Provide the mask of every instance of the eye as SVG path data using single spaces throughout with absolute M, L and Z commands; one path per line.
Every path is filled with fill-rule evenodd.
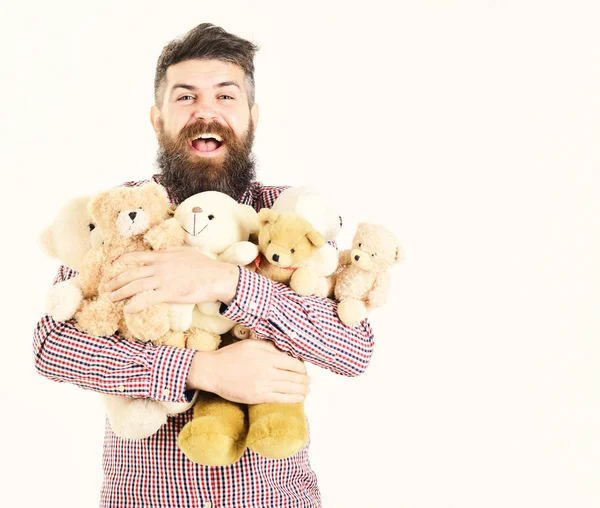
M 233 100 L 233 97 L 228 95 L 220 95 L 219 98 L 224 98 L 228 100 Z
M 88 228 L 90 232 L 94 230 L 96 226 L 94 224 L 90 223 L 89 225 L 88 223 Z
M 358 246 L 360 249 L 362 245 L 362 243 L 359 243 Z
M 372 257 L 374 257 L 376 256 L 376 253 L 374 253 L 370 255 L 372 255 Z
M 189 95 L 185 95 L 177 99 L 177 101 L 183 101 L 191 99 L 193 99 L 193 96 Z
M 293 254 L 294 252 L 295 254 L 295 249 L 292 248 L 290 252 Z
M 208 215 L 208 219 L 211 220 L 212 220 L 214 219 L 214 215 L 210 214 L 212 215 Z
M 269 239 L 268 244 L 271 244 L 271 240 L 270 241 Z

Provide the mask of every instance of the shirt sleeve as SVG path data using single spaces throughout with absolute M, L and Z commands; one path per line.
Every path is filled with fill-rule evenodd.
M 38 323 L 34 331 L 33 342 L 36 369 L 39 374 L 54 381 L 72 383 L 85 389 L 108 394 L 173 402 L 185 402 L 190 400 L 191 393 L 185 390 L 194 350 L 169 346 L 156 346 L 150 343 L 134 342 L 128 341 L 116 336 L 93 336 L 80 332 L 71 321 L 59 322 L 46 315 Z M 55 280 L 55 284 L 75 276 L 77 272 L 62 266 Z
M 331 299 L 315 296 L 301 297 L 287 286 L 240 267 L 240 276 L 236 294 L 229 305 L 220 307 L 222 315 L 252 329 L 261 337 L 270 339 L 283 351 L 341 375 L 355 376 L 364 372 L 370 360 L 373 350 L 374 336 L 368 319 L 361 321 L 358 325 L 351 327 L 342 323 L 337 315 L 337 303 Z

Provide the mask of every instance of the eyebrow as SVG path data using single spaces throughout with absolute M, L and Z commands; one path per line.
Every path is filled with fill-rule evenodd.
M 233 81 L 226 81 L 213 85 L 213 88 L 221 88 L 230 86 L 234 86 L 241 90 L 241 86 L 237 82 Z M 172 91 L 178 88 L 182 88 L 191 91 L 197 91 L 197 87 L 188 84 L 182 83 L 177 83 L 172 86 Z

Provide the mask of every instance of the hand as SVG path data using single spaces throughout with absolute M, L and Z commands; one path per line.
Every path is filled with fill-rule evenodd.
M 304 363 L 280 351 L 269 341 L 244 340 L 213 352 L 197 352 L 194 357 L 188 378 L 188 387 L 215 393 L 230 401 L 250 404 L 267 403 L 300 403 L 309 391 L 310 379 L 307 374 Z
M 145 293 L 124 307 L 125 312 L 138 312 L 153 305 L 161 303 L 197 303 L 219 301 L 229 304 L 235 295 L 239 277 L 239 270 L 237 266 L 213 260 L 192 247 L 186 246 L 161 251 L 133 252 L 125 254 L 118 259 L 124 263 L 142 265 L 129 269 L 107 282 L 105 290 L 112 291 L 111 300 L 117 301 L 129 298 L 140 293 Z

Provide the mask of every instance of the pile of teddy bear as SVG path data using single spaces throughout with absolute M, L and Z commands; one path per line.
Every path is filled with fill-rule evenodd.
M 234 340 L 258 339 L 254 332 L 220 315 L 220 302 L 193 304 L 158 304 L 137 313 L 124 312 L 125 301 L 111 302 L 105 283 L 131 267 L 117 260 L 127 252 L 157 250 L 187 245 L 192 246 L 211 258 L 237 265 L 288 286 L 301 296 L 314 295 L 334 299 L 340 320 L 346 326 L 357 326 L 372 309 L 385 304 L 389 288 L 389 269 L 403 257 L 402 250 L 392 232 L 380 225 L 359 223 L 350 249 L 338 252 L 334 242 L 341 228 L 341 219 L 329 202 L 312 187 L 291 187 L 281 192 L 272 207 L 257 211 L 219 192 L 209 191 L 194 195 L 175 207 L 162 186 L 150 182 L 137 187 L 118 187 L 96 195 L 77 198 L 64 206 L 50 227 L 42 233 L 42 243 L 47 253 L 78 273 L 76 277 L 54 285 L 46 297 L 46 312 L 57 321 L 70 321 L 81 331 L 96 336 L 114 336 L 118 339 L 210 351 L 218 349 L 225 334 Z M 259 404 L 245 407 L 208 393 L 196 392 L 192 401 L 180 403 L 102 394 L 109 422 L 116 435 L 124 439 L 145 439 L 159 432 L 168 417 L 193 409 L 195 417 L 182 428 L 178 438 L 179 449 L 192 461 L 207 465 L 228 465 L 238 460 L 247 448 L 268 458 L 279 459 L 293 455 L 306 443 L 308 432 L 303 404 Z M 243 435 L 228 435 L 228 429 L 242 418 Z

